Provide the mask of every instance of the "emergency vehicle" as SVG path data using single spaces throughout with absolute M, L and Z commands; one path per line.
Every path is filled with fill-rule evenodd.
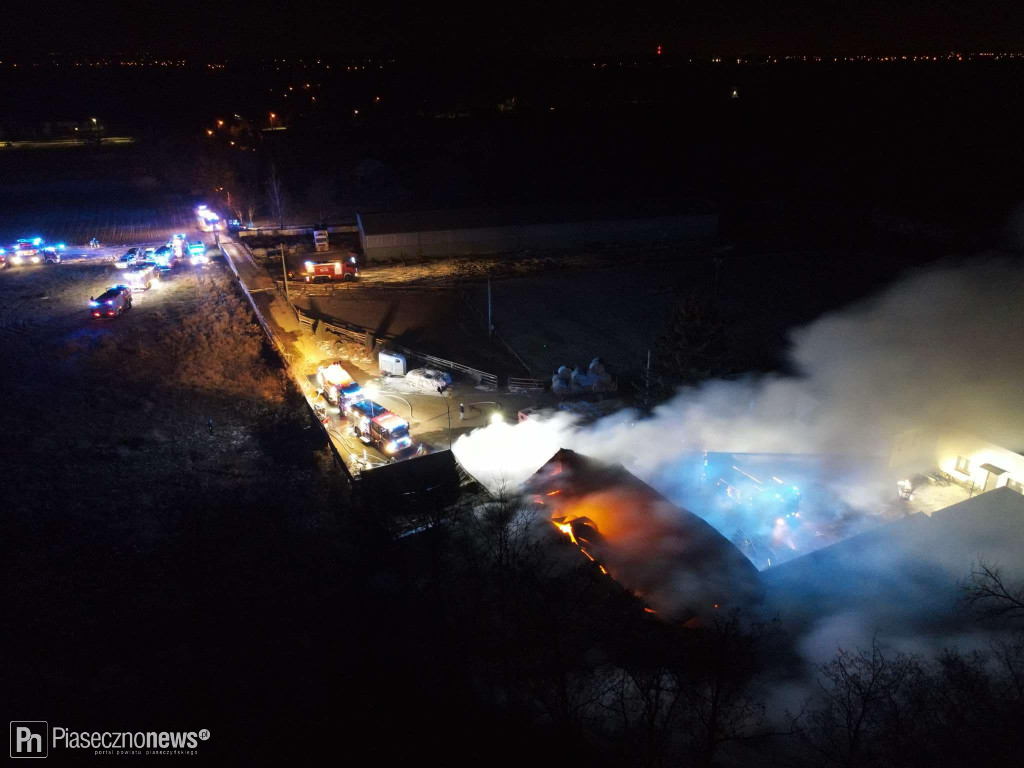
M 204 265 L 209 263 L 205 244 L 201 241 L 194 241 L 188 245 L 189 258 L 191 265 Z
M 304 262 L 304 271 L 300 275 L 306 282 L 315 283 L 337 281 L 351 281 L 357 279 L 359 275 L 359 271 L 356 265 L 356 258 L 353 254 L 343 261 L 339 260 L 319 262 L 309 261 Z
M 393 455 L 411 447 L 412 443 L 408 422 L 372 400 L 361 400 L 348 403 L 346 410 L 347 419 L 354 429 L 356 435 L 365 443 L 374 445 L 386 454 Z
M 130 286 L 120 284 L 112 286 L 105 292 L 99 296 L 91 299 L 89 304 L 92 317 L 111 317 L 118 316 L 132 307 L 132 292 Z
M 124 276 L 126 280 L 126 284 L 132 289 L 141 291 L 150 289 L 153 282 L 157 277 L 154 266 L 144 265 L 134 267 L 125 271 Z
M 361 399 L 362 391 L 359 385 L 341 365 L 339 361 L 324 367 L 320 367 L 317 372 L 317 380 L 326 398 L 330 403 L 342 406 L 349 401 Z
M 37 264 L 42 263 L 43 257 L 39 250 L 42 243 L 42 239 L 37 237 L 32 239 L 20 239 L 10 246 L 8 256 L 10 263 L 15 266 L 29 264 Z
M 204 232 L 219 231 L 224 231 L 225 225 L 218 215 L 204 204 L 198 206 L 196 210 L 198 227 Z

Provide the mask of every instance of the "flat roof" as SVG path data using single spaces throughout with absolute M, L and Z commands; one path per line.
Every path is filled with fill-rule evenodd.
M 359 225 L 365 235 L 494 228 L 512 226 L 552 224 L 592 221 L 638 219 L 715 213 L 715 208 L 709 200 L 685 200 L 668 202 L 611 202 L 438 210 L 413 211 L 371 212 L 357 214 Z

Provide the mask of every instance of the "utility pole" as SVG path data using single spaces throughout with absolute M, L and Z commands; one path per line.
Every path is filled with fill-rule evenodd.
M 487 312 L 488 334 L 490 337 L 493 333 L 492 312 L 491 289 L 491 281 L 488 277 L 487 284 Z
M 444 391 L 440 386 L 435 389 L 445 402 L 448 421 L 448 434 L 449 450 L 451 450 L 452 442 L 451 423 L 450 408 L 448 398 L 444 396 Z
M 291 305 L 288 284 L 287 269 L 285 257 L 285 250 L 283 240 L 280 244 L 280 250 L 285 294 L 287 302 Z
M 650 388 L 651 370 L 651 351 L 649 347 L 647 351 L 646 367 L 643 374 L 643 383 L 642 408 L 646 411 L 650 406 L 650 396 L 649 392 Z

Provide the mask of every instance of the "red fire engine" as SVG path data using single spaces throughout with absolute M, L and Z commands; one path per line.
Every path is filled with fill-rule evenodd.
M 301 276 L 306 282 L 314 283 L 336 281 L 349 281 L 357 279 L 359 274 L 355 256 L 351 255 L 346 259 L 320 262 L 306 261 Z

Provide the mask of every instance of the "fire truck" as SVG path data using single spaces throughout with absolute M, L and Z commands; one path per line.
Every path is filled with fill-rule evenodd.
M 408 422 L 372 400 L 351 401 L 346 407 L 347 419 L 354 429 L 356 435 L 365 443 L 374 445 L 387 455 L 394 455 L 411 447 L 412 443 Z
M 320 262 L 308 261 L 304 262 L 304 270 L 300 275 L 306 282 L 313 283 L 340 281 L 351 281 L 358 278 L 359 272 L 354 255 L 350 255 L 346 260 L 337 260 Z
M 325 396 L 330 403 L 343 406 L 349 401 L 361 399 L 362 391 L 359 385 L 341 365 L 339 361 L 326 366 L 320 367 L 317 371 L 317 380 Z

